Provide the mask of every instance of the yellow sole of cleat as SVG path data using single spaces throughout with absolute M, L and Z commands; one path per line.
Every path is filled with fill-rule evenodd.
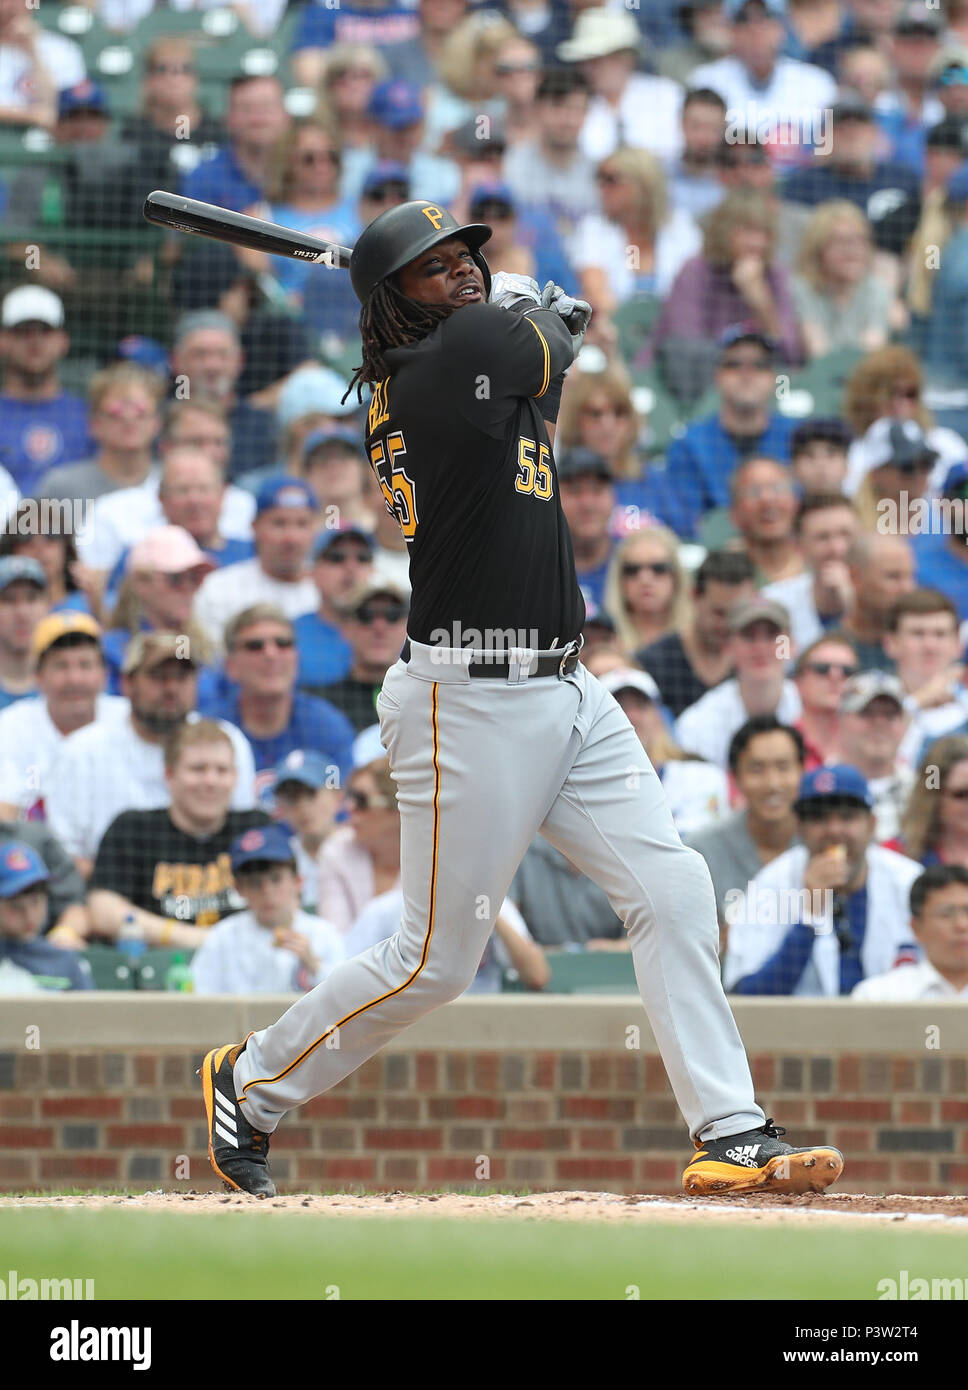
M 214 1087 L 213 1076 L 224 1059 L 225 1055 L 231 1050 L 231 1045 L 224 1045 L 223 1047 L 214 1049 L 207 1054 L 202 1065 L 201 1074 L 203 1093 L 209 1133 L 208 1152 L 211 1167 L 229 1189 L 236 1191 L 244 1190 L 233 1181 L 219 1168 L 214 1155 L 211 1136 L 214 1122 Z
M 761 1169 L 738 1169 L 735 1165 L 712 1162 L 695 1164 L 684 1171 L 682 1182 L 683 1191 L 692 1196 L 728 1195 L 755 1192 L 766 1192 L 795 1195 L 823 1191 L 839 1179 L 844 1167 L 843 1157 L 834 1149 L 816 1149 L 803 1154 L 781 1155 L 772 1159 Z

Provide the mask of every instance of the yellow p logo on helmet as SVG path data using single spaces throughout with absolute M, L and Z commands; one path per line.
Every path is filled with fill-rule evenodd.
M 421 209 L 424 215 L 428 218 L 436 230 L 440 230 L 444 214 L 441 209 L 433 205 L 428 205 Z

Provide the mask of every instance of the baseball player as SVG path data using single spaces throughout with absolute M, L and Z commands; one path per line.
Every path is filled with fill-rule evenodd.
M 459 225 L 449 212 L 427 201 L 413 201 L 385 211 L 362 232 L 349 271 L 361 309 L 362 362 L 353 380 L 371 387 L 366 439 L 368 457 L 408 543 L 413 594 L 406 641 L 376 700 L 382 736 L 390 758 L 400 812 L 403 914 L 397 934 L 338 967 L 272 1026 L 209 1052 L 201 1069 L 213 1168 L 230 1187 L 263 1197 L 275 1192 L 266 1163 L 270 1137 L 285 1113 L 331 1088 L 418 1017 L 461 994 L 472 981 L 513 875 L 537 831 L 605 890 L 628 932 L 639 989 L 674 1091 L 697 1151 L 683 1175 L 690 1193 L 821 1190 L 840 1176 L 844 1158 L 833 1148 L 792 1148 L 755 1102 L 748 1062 L 720 982 L 714 893 L 705 862 L 679 840 L 655 772 L 622 709 L 578 660 L 584 611 L 550 449 L 563 379 L 578 350 L 592 310 L 555 286 L 490 272 L 481 250 L 491 231 L 483 224 Z

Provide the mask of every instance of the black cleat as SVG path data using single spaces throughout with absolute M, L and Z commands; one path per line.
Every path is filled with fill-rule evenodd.
M 267 1158 L 270 1137 L 253 1129 L 244 1116 L 236 1099 L 233 1075 L 234 1065 L 245 1044 L 218 1047 L 207 1054 L 200 1070 L 209 1132 L 208 1152 L 212 1168 L 229 1188 L 262 1198 L 276 1196 L 276 1190 L 269 1173 Z
M 759 1191 L 788 1194 L 798 1194 L 822 1191 L 839 1178 L 844 1166 L 843 1154 L 831 1147 L 795 1148 L 779 1140 L 786 1131 L 768 1119 L 763 1128 L 709 1141 L 696 1141 L 697 1153 L 683 1172 L 682 1187 L 689 1195 L 698 1196 Z

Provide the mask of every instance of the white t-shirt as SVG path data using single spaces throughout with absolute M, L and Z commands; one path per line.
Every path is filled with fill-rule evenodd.
M 911 721 L 898 747 L 897 760 L 904 765 L 917 769 L 919 765 L 921 752 L 926 740 L 935 740 L 960 728 L 968 719 L 968 692 L 958 687 L 952 687 L 953 698 L 942 705 L 924 709 L 918 709 L 912 705 L 908 710 L 911 715 Z
M 676 828 L 682 836 L 704 828 L 729 813 L 729 790 L 727 776 L 719 766 L 697 761 L 673 759 L 664 764 L 661 775 L 662 784 Z
M 376 897 L 368 903 L 343 939 L 348 959 L 358 955 L 394 935 L 399 929 L 404 907 L 403 893 L 398 887 Z M 510 955 L 498 936 L 492 932 L 486 946 L 475 978 L 466 993 L 494 993 L 500 991 L 503 973 L 511 964 Z M 518 908 L 507 897 L 503 902 L 498 915 L 522 938 L 529 941 L 534 940 Z
M 264 993 L 285 994 L 305 991 L 322 982 L 345 957 L 344 943 L 338 931 L 329 923 L 300 909 L 295 913 L 291 929 L 307 937 L 319 964 L 317 972 L 310 977 L 293 951 L 274 945 L 274 932 L 259 925 L 251 910 L 244 910 L 227 917 L 209 930 L 193 958 L 191 968 L 194 991 L 199 994 L 241 994 Z
M 38 695 L 14 702 L 0 713 L 0 802 L 18 805 L 23 815 L 37 805 L 43 806 L 51 762 L 67 737 L 58 730 L 49 714 L 45 697 Z M 108 721 L 119 711 L 122 718 L 127 713 L 128 701 L 120 696 L 101 694 L 96 699 L 94 725 Z
M 103 722 L 88 726 L 65 738 L 51 763 L 45 800 L 48 826 L 72 855 L 93 859 L 106 827 L 124 810 L 151 810 L 171 804 L 164 774 L 164 753 L 162 744 L 148 743 L 137 734 L 128 715 L 128 700 L 123 701 L 125 708 Z M 226 720 L 217 721 L 232 740 L 238 774 L 230 809 L 245 810 L 255 807 L 255 769 L 251 747 L 242 732 Z M 193 711 L 187 718 L 193 723 L 201 717 Z
M 0 465 L 0 527 L 5 526 L 8 518 L 13 517 L 22 496 L 11 474 Z
M 927 960 L 914 964 L 903 964 L 884 973 L 863 980 L 852 990 L 851 999 L 871 1002 L 895 1002 L 950 998 L 956 998 L 968 1002 L 968 984 L 958 990 Z
M 569 242 L 569 256 L 577 271 L 595 267 L 606 272 L 610 291 L 622 302 L 636 292 L 639 275 L 628 263 L 625 234 L 619 225 L 595 212 L 582 218 Z M 662 297 L 668 293 L 680 269 L 687 260 L 700 253 L 702 246 L 702 235 L 692 217 L 680 209 L 674 209 L 655 237 L 654 254 L 653 289 L 648 291 Z
M 930 498 L 938 495 L 945 478 L 952 465 L 965 460 L 968 455 L 968 443 L 955 431 L 949 428 L 935 426 L 925 432 L 925 440 L 928 446 L 939 455 L 926 486 L 924 496 Z M 867 456 L 862 437 L 853 441 L 847 451 L 847 472 L 843 488 L 845 495 L 853 499 L 870 470 Z
M 58 92 L 83 81 L 87 75 L 82 51 L 75 42 L 62 35 L 40 29 L 36 41 L 37 57 Z M 24 49 L 7 44 L 0 44 L 0 106 L 27 109 L 37 96 L 33 76 L 33 62 Z
M 727 133 L 731 122 L 742 125 L 748 131 L 756 131 L 763 143 L 772 144 L 780 134 L 779 126 L 787 127 L 799 137 L 799 143 L 823 144 L 827 136 L 830 108 L 836 99 L 837 85 L 832 76 L 820 67 L 789 58 L 778 58 L 768 81 L 763 86 L 754 84 L 747 69 L 736 57 L 729 56 L 698 66 L 689 76 L 689 89 L 710 87 L 723 98 L 727 107 Z
M 592 97 L 579 137 L 579 148 L 588 159 L 597 162 L 607 158 L 620 146 L 644 148 L 665 160 L 676 158 L 682 150 L 681 111 L 684 93 L 680 84 L 670 78 L 637 73 L 629 78 L 617 108 L 602 97 Z
M 78 558 L 93 568 L 111 572 L 125 550 L 139 541 L 151 530 L 168 524 L 159 497 L 160 474 L 154 471 L 143 483 L 104 494 L 95 500 L 89 514 L 89 522 L 77 536 Z M 230 484 L 226 487 L 218 523 L 220 535 L 229 539 L 251 540 L 256 498 L 245 490 Z
M 763 586 L 760 593 L 782 604 L 790 615 L 791 627 L 790 635 L 797 651 L 802 651 L 825 632 L 817 610 L 813 595 L 814 575 L 812 570 L 806 569 L 797 575 Z
M 725 770 L 727 766 L 729 746 L 733 736 L 750 717 L 744 705 L 737 680 L 733 678 L 708 691 L 697 701 L 682 712 L 676 721 L 675 736 L 680 747 L 699 756 Z M 803 712 L 798 690 L 791 680 L 785 679 L 776 712 L 776 718 L 785 724 L 793 724 Z
M 319 596 L 314 582 L 308 575 L 297 581 L 283 581 L 273 578 L 263 570 L 258 556 L 250 559 L 225 566 L 207 575 L 196 595 L 194 607 L 195 618 L 217 649 L 222 650 L 225 625 L 234 615 L 257 603 L 275 604 L 292 620 L 318 608 Z

